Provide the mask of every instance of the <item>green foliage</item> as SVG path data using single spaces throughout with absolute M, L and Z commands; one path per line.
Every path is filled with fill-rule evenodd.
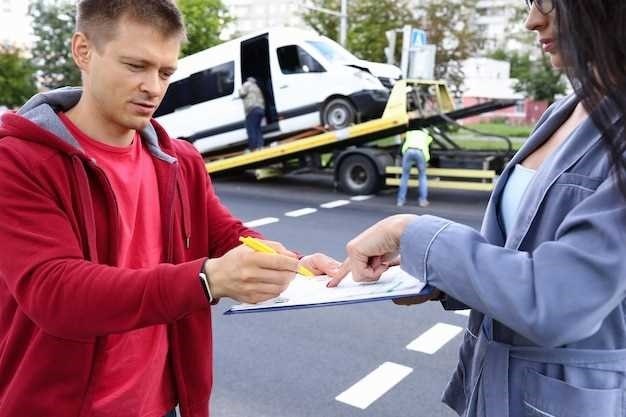
M 468 126 L 487 135 L 491 134 L 496 135 L 511 137 L 516 137 L 527 138 L 530 134 L 533 128 L 533 125 L 512 125 L 504 123 L 499 123 L 494 122 L 490 123 L 481 123 L 469 125 Z
M 387 45 L 385 31 L 399 29 L 406 25 L 425 30 L 428 35 L 429 43 L 437 45 L 436 66 L 436 77 L 449 79 L 460 86 L 463 76 L 460 62 L 477 52 L 483 40 L 472 21 L 475 10 L 475 0 L 425 0 L 420 8 L 415 8 L 409 0 L 350 0 L 348 13 L 349 17 L 348 49 L 362 59 L 385 62 L 384 49 Z M 338 17 L 314 10 L 310 10 L 302 14 L 303 20 L 316 31 L 332 39 L 338 39 L 340 21 Z M 312 0 L 313 5 L 322 8 L 339 11 L 340 0 Z
M 411 14 L 408 0 L 351 0 L 348 4 L 348 11 L 349 21 L 348 26 L 347 49 L 358 57 L 362 59 L 378 62 L 385 62 L 384 49 L 388 44 L 384 33 L 388 30 L 401 29 L 405 24 L 413 24 L 414 20 Z M 314 10 L 310 10 L 302 14 L 303 20 L 319 33 L 332 39 L 339 40 L 340 17 Z M 336 11 L 340 11 L 340 0 L 313 0 L 312 4 L 318 7 Z
M 349 22 L 348 49 L 362 59 L 377 62 L 385 62 L 384 49 L 387 45 L 386 31 L 400 28 L 407 24 L 413 23 L 409 5 L 406 0 L 354 0 L 348 4 L 353 4 L 349 14 L 350 18 Z
M 550 103 L 554 102 L 555 96 L 566 93 L 566 84 L 561 73 L 554 70 L 547 55 L 542 54 L 540 59 L 536 62 L 532 62 L 528 71 L 517 74 L 518 82 L 514 87 L 516 91 L 524 92 L 536 100 L 546 100 Z
M 0 47 L 0 104 L 10 108 L 20 106 L 29 98 L 37 92 L 35 81 L 35 69 L 28 59 L 22 58 L 21 51 L 15 48 L 5 47 Z
M 340 21 L 339 17 L 318 11 L 314 10 L 309 10 L 301 14 L 303 21 L 317 32 L 327 37 L 339 41 L 339 33 Z M 311 2 L 314 6 L 339 12 L 340 8 L 340 0 L 313 0 Z
M 463 81 L 464 75 L 461 68 L 461 62 L 479 51 L 483 42 L 483 38 L 474 21 L 476 0 L 427 0 L 423 6 L 417 26 L 426 31 L 428 35 L 429 43 L 437 45 L 436 59 L 435 78 L 448 80 L 453 90 L 458 90 Z
M 511 66 L 511 77 L 519 80 L 513 88 L 518 92 L 522 92 L 536 100 L 546 100 L 550 103 L 554 101 L 555 96 L 566 93 L 566 83 L 563 78 L 562 74 L 552 68 L 549 58 L 546 54 L 541 54 L 539 59 L 533 61 L 528 54 L 512 53 L 508 53 L 502 50 L 497 50 L 489 56 L 495 59 L 504 60 L 510 62 Z
M 229 14 L 227 9 L 221 0 L 178 0 L 178 5 L 185 19 L 188 41 L 184 46 L 182 52 L 183 56 L 189 55 L 221 43 L 219 36 L 222 29 L 229 23 L 234 20 Z
M 73 61 L 71 54 L 71 39 L 75 26 L 75 7 L 74 2 L 67 0 L 33 0 L 29 7 L 29 13 L 33 19 L 33 29 L 36 40 L 32 50 L 33 60 L 38 72 L 38 79 L 43 86 L 51 89 L 69 85 L 80 85 L 80 73 Z

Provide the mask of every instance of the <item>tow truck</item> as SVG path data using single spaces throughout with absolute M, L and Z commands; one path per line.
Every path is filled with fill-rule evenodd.
M 430 166 L 427 170 L 429 188 L 451 188 L 488 191 L 492 189 L 495 180 L 512 153 L 511 142 L 505 137 L 498 137 L 506 143 L 502 151 L 488 151 L 466 150 L 451 138 L 447 132 L 450 127 L 465 128 L 456 122 L 464 118 L 515 105 L 515 100 L 494 100 L 457 110 L 444 81 L 400 80 L 393 86 L 385 110 L 380 118 L 356 124 L 339 130 L 327 131 L 322 127 L 272 143 L 267 147 L 249 152 L 243 150 L 225 153 L 216 152 L 205 157 L 206 169 L 213 177 L 228 174 L 235 174 L 251 170 L 257 173 L 257 178 L 301 172 L 328 172 L 333 175 L 335 185 L 343 192 L 354 195 L 364 195 L 376 193 L 384 186 L 395 186 L 399 184 L 401 153 L 400 135 L 410 129 L 427 129 L 433 137 Z M 417 179 L 411 179 L 408 186 L 417 186 Z

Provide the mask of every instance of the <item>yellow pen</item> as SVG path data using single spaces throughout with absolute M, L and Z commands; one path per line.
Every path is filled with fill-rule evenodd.
M 255 238 L 251 237 L 242 237 L 238 238 L 240 242 L 257 252 L 277 254 L 276 250 L 259 240 Z M 316 275 L 302 265 L 298 265 L 298 273 L 303 276 L 312 277 Z

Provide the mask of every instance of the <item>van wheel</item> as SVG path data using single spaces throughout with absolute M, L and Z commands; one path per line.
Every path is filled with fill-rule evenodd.
M 342 191 L 352 195 L 365 195 L 374 193 L 379 190 L 380 179 L 374 161 L 362 155 L 352 155 L 343 160 L 339 168 L 338 177 L 339 185 Z
M 326 104 L 322 111 L 322 123 L 327 126 L 332 130 L 342 129 L 352 124 L 356 121 L 356 110 L 349 100 L 342 98 L 334 98 Z

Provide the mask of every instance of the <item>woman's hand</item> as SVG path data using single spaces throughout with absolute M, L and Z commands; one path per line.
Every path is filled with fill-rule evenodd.
M 389 217 L 377 223 L 360 234 L 349 242 L 346 247 L 348 257 L 337 271 L 329 274 L 332 278 L 327 286 L 332 287 L 337 286 L 350 270 L 354 281 L 369 282 L 378 280 L 382 273 L 387 270 L 389 266 L 397 262 L 400 249 L 400 238 L 409 223 L 416 219 L 415 215 L 403 214 Z

